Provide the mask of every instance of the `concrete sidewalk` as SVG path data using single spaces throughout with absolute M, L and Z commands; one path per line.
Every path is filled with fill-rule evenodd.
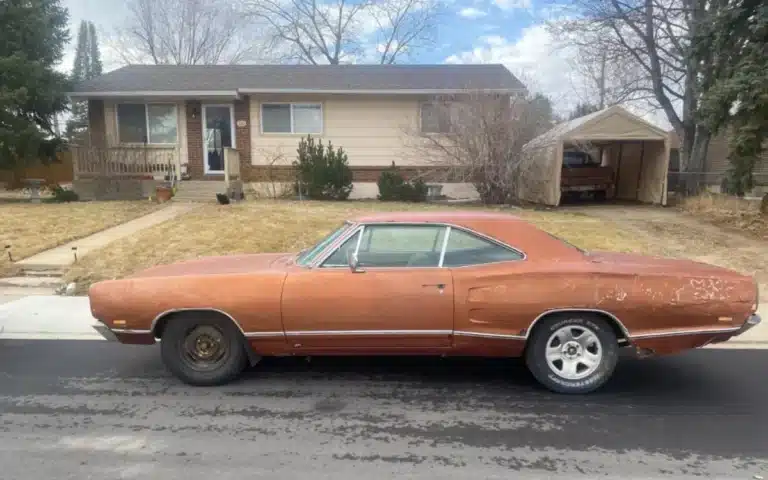
M 145 229 L 169 220 L 200 206 L 190 203 L 186 204 L 174 203 L 162 209 L 141 217 L 91 235 L 34 255 L 16 263 L 16 265 L 28 270 L 59 270 L 74 263 L 74 254 L 73 247 L 77 247 L 77 255 L 79 259 L 93 251 L 103 247 L 112 242 L 127 237 Z

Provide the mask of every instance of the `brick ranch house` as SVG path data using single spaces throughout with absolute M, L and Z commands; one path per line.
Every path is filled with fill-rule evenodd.
M 419 157 L 411 142 L 424 132 L 440 132 L 441 122 L 435 120 L 433 98 L 476 91 L 512 96 L 526 89 L 503 65 L 231 65 L 197 66 L 135 65 L 124 67 L 77 85 L 69 97 L 74 101 L 88 101 L 89 137 L 86 145 L 74 146 L 75 186 L 87 197 L 99 194 L 103 197 L 147 194 L 147 185 L 104 187 L 104 178 L 113 186 L 117 178 L 129 182 L 179 178 L 178 195 L 182 198 L 225 191 L 224 181 L 255 194 L 263 194 L 291 179 L 291 167 L 300 138 L 308 133 L 346 149 L 353 174 L 353 198 L 372 198 L 378 194 L 376 179 L 394 160 L 406 175 L 427 174 L 435 167 L 434 159 Z M 443 194 L 463 199 L 477 194 L 470 184 L 444 183 Z

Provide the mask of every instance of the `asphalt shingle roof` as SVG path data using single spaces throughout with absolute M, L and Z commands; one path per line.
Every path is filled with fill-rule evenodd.
M 239 89 L 328 91 L 363 90 L 460 90 L 467 89 L 490 90 L 518 90 L 526 87 L 501 64 L 446 64 L 441 65 L 204 65 L 134 65 L 123 67 L 77 85 L 73 92 L 184 91 L 234 91 Z

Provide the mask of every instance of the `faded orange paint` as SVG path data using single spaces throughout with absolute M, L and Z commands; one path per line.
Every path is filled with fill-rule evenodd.
M 628 343 L 661 355 L 730 339 L 755 309 L 757 290 L 754 279 L 730 270 L 696 262 L 620 253 L 584 252 L 566 244 L 526 222 L 506 214 L 469 212 L 380 214 L 355 219 L 352 223 L 437 223 L 469 229 L 509 245 L 526 254 L 523 260 L 454 268 L 372 268 L 356 273 L 347 268 L 312 268 L 295 265 L 296 254 L 266 254 L 213 257 L 152 268 L 127 278 L 96 283 L 89 292 L 93 316 L 114 329 L 114 320 L 125 320 L 128 332 L 117 335 L 122 343 L 153 343 L 155 320 L 172 311 L 215 309 L 231 317 L 248 338 L 250 345 L 260 355 L 391 354 L 520 356 L 535 321 L 548 312 L 560 310 L 597 310 L 618 319 L 617 329 Z

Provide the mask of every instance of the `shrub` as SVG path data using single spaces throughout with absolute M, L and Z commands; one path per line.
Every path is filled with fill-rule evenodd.
M 379 190 L 378 199 L 382 201 L 426 202 L 427 191 L 427 187 L 423 180 L 417 179 L 411 182 L 405 180 L 393 161 L 390 168 L 382 172 L 377 182 Z
M 51 189 L 53 197 L 52 196 L 52 201 L 57 203 L 74 202 L 79 201 L 79 196 L 75 191 L 63 188 L 59 185 L 54 185 Z
M 348 157 L 341 147 L 335 149 L 329 140 L 327 149 L 321 141 L 316 142 L 310 135 L 300 141 L 297 151 L 298 157 L 293 163 L 297 171 L 297 180 L 298 186 L 310 199 L 325 200 L 344 200 L 348 198 L 352 190 L 352 173 L 348 163 Z

